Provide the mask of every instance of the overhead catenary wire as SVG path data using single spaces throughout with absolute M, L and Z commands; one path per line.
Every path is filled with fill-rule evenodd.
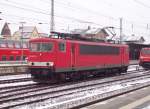
M 10 6 L 9 7 L 20 9 L 26 11 L 28 11 L 39 14 L 39 15 L 43 15 L 48 16 L 45 18 L 48 18 L 49 15 L 52 15 L 47 11 L 39 8 L 31 7 L 27 5 L 22 6 L 23 4 L 8 0 L 5 2 L 9 2 L 7 3 L 2 3 L 4 2 L 0 3 L 0 5 Z M 56 1 L 56 4 L 61 4 L 63 6 L 64 4 L 65 8 L 68 8 L 69 6 L 70 9 L 83 11 L 88 11 L 89 13 L 99 15 L 101 17 L 105 17 L 110 19 L 116 21 L 118 20 L 119 23 L 119 20 L 113 17 L 105 15 L 102 14 L 98 12 L 94 12 L 93 10 L 88 9 L 84 7 L 76 6 L 72 5 L 72 3 L 69 5 L 65 3 L 64 3 L 61 1 Z M 78 18 L 68 16 L 55 14 L 54 16 L 61 19 L 64 19 L 76 22 L 84 24 L 95 25 L 100 26 L 98 27 L 103 27 L 106 25 L 98 23 L 94 21 L 91 21 Z M 143 29 L 146 27 L 140 24 L 142 23 L 136 23 L 135 21 L 136 24 L 136 27 L 135 26 L 133 27 L 135 28 L 139 28 Z M 38 19 L 33 18 L 33 22 L 35 19 L 35 23 L 36 21 L 39 22 L 37 21 L 42 22 L 46 22 L 46 20 Z M 31 22 L 32 21 L 32 17 L 31 19 L 30 18 L 18 16 L 18 18 L 27 19 L 30 19 Z M 119 27 L 115 26 L 115 29 L 120 29 Z M 129 25 L 133 24 L 134 25 L 135 25 L 135 24 L 131 23 L 129 23 Z M 129 20 L 128 20 L 129 22 L 131 21 Z M 125 20 L 127 19 L 122 19 Z M 58 22 L 57 20 L 56 23 Z
M 91 12 L 89 13 L 99 15 L 102 17 L 102 16 L 105 17 L 110 18 L 108 19 L 119 20 L 116 18 L 111 17 L 113 16 L 108 16 L 100 13 L 98 12 L 93 11 L 83 7 L 82 8 L 77 5 L 77 7 L 75 7 L 69 6 L 64 3 L 63 3 L 59 1 L 60 2 L 56 1 L 55 2 L 56 5 L 59 4 L 67 5 L 64 7 L 67 8 L 71 8 L 75 10 L 77 10 L 81 12 L 83 10 L 89 12 L 87 13 Z M 12 3 L 9 5 L 13 4 L 14 5 L 25 7 L 23 6 L 30 8 L 31 10 L 30 11 L 34 9 L 42 11 L 42 15 L 43 14 L 44 14 L 43 12 L 49 12 L 47 10 L 39 9 L 41 8 L 30 7 L 29 5 L 25 5 L 21 3 L 16 2 L 8 0 L 4 0 L 8 3 Z M 51 3 L 47 1 L 46 1 L 46 3 Z M 43 0 L 42 1 L 43 3 Z M 19 6 L 19 8 L 20 8 L 20 7 Z M 35 13 L 35 10 L 34 11 Z M 48 13 L 45 13 L 46 14 Z
M 51 14 L 41 11 L 37 10 L 39 11 L 36 10 L 25 8 L 17 6 L 10 4 L 0 3 L 0 5 L 8 5 L 12 7 L 21 9 L 27 11 L 34 12 L 35 13 L 47 15 L 51 15 Z M 84 20 L 83 20 L 71 17 L 63 16 L 55 15 L 53 16 L 58 17 L 66 19 L 74 20 L 78 22 L 85 23 L 89 22 Z M 90 23 L 92 23 L 91 21 Z
M 135 0 L 133 1 L 139 4 L 144 7 L 149 8 L 150 8 L 150 5 L 148 5 L 139 0 Z
M 28 11 L 31 11 L 36 13 L 41 13 L 41 14 L 50 15 L 49 13 L 45 12 L 45 10 L 42 10 L 38 8 L 33 7 L 34 9 L 36 9 L 36 10 L 33 10 L 33 9 L 28 9 L 28 8 L 22 8 L 22 7 L 13 6 L 13 7 L 15 7 L 15 8 L 20 8 L 24 10 L 28 10 Z M 55 15 L 55 17 L 61 17 L 66 19 L 72 19 L 72 20 L 75 20 L 81 23 L 88 23 L 88 21 L 80 20 L 81 19 L 73 18 L 73 17 L 68 17 L 68 16 L 60 16 L 60 15 Z M 13 4 L 24 5 L 13 1 L 7 0 L 7 2 L 13 3 Z M 62 2 L 55 1 L 56 3 L 59 3 L 64 5 L 66 5 L 66 3 L 62 3 Z M 111 16 L 106 16 L 104 15 L 105 17 L 112 18 L 112 19 L 115 19 L 112 17 Z M 86 8 L 85 8 L 86 11 L 90 12 L 91 10 L 88 9 Z M 80 8 L 76 8 L 76 9 L 79 9 L 80 11 L 82 10 Z M 25 6 L 30 7 L 28 5 L 25 5 Z M 48 1 L 45 2 L 50 3 Z M 8 4 L 12 6 L 11 4 Z M 128 20 L 129 22 L 132 22 Z M 89 22 L 89 25 L 91 22 Z M 70 7 L 72 7 L 71 5 Z M 92 13 L 93 11 L 91 12 Z M 39 10 L 37 11 L 37 10 Z M 98 14 L 96 13 L 96 14 Z M 94 24 L 94 22 L 93 23 Z M 69 7 L 69 6 L 68 7 Z M 75 8 L 74 8 L 75 9 Z M 83 8 L 84 9 L 84 8 Z M 103 16 L 103 15 L 102 15 Z M 117 20 L 117 19 L 116 19 Z M 102 26 L 102 25 L 101 26 Z
M 59 4 L 63 6 L 65 8 L 73 9 L 74 10 L 82 12 L 83 11 L 88 13 L 97 15 L 103 17 L 108 18 L 112 20 L 117 21 L 120 19 L 118 18 L 117 18 L 107 15 L 103 14 L 99 12 L 97 12 L 93 10 L 91 10 L 82 6 L 82 7 L 78 5 L 72 5 L 72 3 L 64 3 L 61 1 L 55 1 L 56 6 L 58 4 Z M 49 1 L 42 0 L 40 1 L 47 3 L 51 3 Z M 68 5 L 69 4 L 71 5 Z

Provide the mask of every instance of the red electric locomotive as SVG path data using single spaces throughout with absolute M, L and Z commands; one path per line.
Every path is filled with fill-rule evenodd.
M 75 78 L 80 78 L 88 76 L 92 74 L 102 73 L 108 70 L 111 74 L 113 71 L 126 72 L 129 64 L 129 62 L 128 45 L 115 44 L 98 42 L 87 41 L 77 40 L 73 40 L 60 38 L 56 39 L 52 38 L 36 38 L 38 39 L 33 39 L 29 41 L 30 49 L 30 54 L 28 58 L 28 60 L 29 70 L 32 76 L 34 81 L 43 82 L 49 80 L 53 81 L 62 80 L 68 78 L 74 79 Z M 59 33 L 63 36 L 67 35 L 63 34 Z
M 143 68 L 147 68 L 150 69 L 150 48 L 142 48 L 141 52 L 140 53 L 140 60 L 139 65 L 143 67 Z
M 23 44 L 20 44 L 22 43 L 18 41 L 6 40 L 0 40 L 0 63 L 6 63 L 8 64 L 14 62 L 15 64 L 17 60 L 17 62 L 24 60 L 25 60 L 25 59 L 28 55 L 29 53 L 28 44 L 27 42 L 23 42 Z M 23 48 L 20 46 L 23 45 Z

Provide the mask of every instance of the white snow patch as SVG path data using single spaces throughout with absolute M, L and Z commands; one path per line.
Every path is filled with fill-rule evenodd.
M 126 88 L 132 86 L 139 84 L 145 83 L 150 81 L 150 78 L 148 78 L 146 79 L 140 80 L 126 83 L 118 84 L 110 86 L 105 87 L 100 89 L 96 89 L 88 90 L 84 92 L 79 92 L 71 95 L 65 96 L 62 98 L 58 98 L 57 100 L 57 98 L 53 100 L 51 99 L 47 100 L 39 106 L 34 108 L 39 109 L 40 109 L 52 107 L 58 105 L 65 103 L 71 102 L 71 101 L 83 99 L 89 97 L 95 96 L 101 94 L 113 91 Z M 67 99 L 69 100 L 62 100 L 64 99 L 68 98 Z M 144 108 L 147 109 L 149 108 Z
M 143 69 L 141 66 L 137 65 L 130 65 L 129 67 L 128 65 L 128 70 L 126 71 L 131 71 L 139 69 Z
M 0 76 L 0 80 L 4 80 L 15 79 L 27 78 L 31 78 L 31 75 L 29 74 L 20 74 L 16 75 L 12 75 Z
M 12 83 L 0 84 L 0 88 L 10 87 L 14 86 L 18 86 L 22 85 L 20 86 L 25 85 L 35 84 L 37 83 L 32 81 L 28 81 L 26 82 L 22 82 Z

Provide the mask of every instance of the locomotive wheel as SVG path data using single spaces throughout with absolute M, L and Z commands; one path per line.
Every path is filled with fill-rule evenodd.
M 73 81 L 80 80 L 81 78 L 81 73 L 79 72 L 73 72 L 73 79 L 72 77 Z
M 63 73 L 59 73 L 58 75 L 57 73 L 57 78 L 58 82 L 61 82 L 59 83 L 64 82 L 66 81 L 66 75 Z
M 120 73 L 121 71 L 120 75 L 122 73 L 126 73 L 127 71 L 127 67 L 122 67 Z

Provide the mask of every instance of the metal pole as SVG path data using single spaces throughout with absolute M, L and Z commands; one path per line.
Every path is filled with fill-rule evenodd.
M 133 25 L 133 23 L 131 29 L 132 27 L 132 34 L 133 32 L 133 27 L 134 29 Z
M 23 30 L 25 22 L 20 22 L 22 27 L 21 38 L 21 60 L 23 64 L 24 59 L 23 58 L 24 53 L 23 52 L 23 33 L 24 31 Z
M 120 44 L 122 44 L 122 20 L 124 19 L 120 18 Z
M 1 17 L 0 20 L 3 20 Z M 2 13 L 1 11 L 0 14 Z
M 50 30 L 50 34 L 53 30 L 54 32 L 54 24 L 55 26 L 54 21 L 54 0 L 51 0 L 51 19 Z

